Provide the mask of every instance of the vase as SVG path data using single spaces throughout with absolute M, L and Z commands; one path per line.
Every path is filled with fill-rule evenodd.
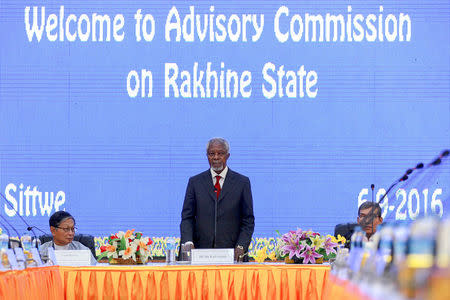
M 284 260 L 286 264 L 300 264 L 302 263 L 302 259 L 298 258 L 295 256 L 291 259 L 290 260 L 289 256 L 286 256 Z
M 285 263 L 288 264 L 300 264 L 304 261 L 303 260 L 302 258 L 297 258 L 295 255 L 291 260 L 287 255 L 284 260 Z M 321 258 L 317 258 L 315 263 L 318 264 L 323 264 L 324 260 L 323 257 L 319 257 Z
M 126 259 L 120 258 L 113 258 L 109 260 L 109 264 L 114 265 L 132 265 L 143 264 L 139 258 L 138 257 L 137 261 L 136 261 L 131 258 Z

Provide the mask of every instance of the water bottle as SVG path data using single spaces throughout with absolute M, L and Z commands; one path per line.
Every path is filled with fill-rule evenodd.
M 380 239 L 379 241 L 376 262 L 376 274 L 378 277 L 382 277 L 384 273 L 390 270 L 391 264 L 393 260 L 394 240 L 394 230 L 393 226 L 389 224 L 385 224 L 379 232 L 380 234 Z
M 364 234 L 361 227 L 360 226 L 356 226 L 354 230 L 354 232 L 351 237 L 351 247 L 348 260 L 349 267 L 350 269 L 353 273 L 353 275 L 356 275 L 359 271 L 361 264 L 363 256 L 363 244 Z
M 428 285 L 428 281 L 433 270 L 436 250 L 436 240 L 439 222 L 437 218 L 430 217 L 417 220 L 411 225 L 410 232 L 410 236 L 407 243 L 407 247 L 405 263 L 399 271 L 398 277 L 399 279 L 399 287 L 402 294 L 408 298 L 422 299 Z
M 361 248 L 363 247 L 363 243 L 364 235 L 362 228 L 360 226 L 356 226 L 352 235 L 351 238 L 350 250 Z
M 33 248 L 37 248 L 39 251 L 41 244 L 41 242 L 39 238 L 33 238 L 32 242 L 32 246 Z
M 450 218 L 442 221 L 441 222 L 438 232 L 436 250 L 436 261 L 437 267 L 445 270 L 446 269 L 450 270 L 450 239 L 448 238 L 450 235 Z
M 7 234 L 4 233 L 0 235 L 0 250 L 7 249 L 8 249 L 9 237 Z
M 22 247 L 24 251 L 30 251 L 32 244 L 32 238 L 28 233 L 24 233 L 20 239 L 21 239 L 21 241 Z
M 410 229 L 407 223 L 399 222 L 396 226 L 394 230 L 394 247 L 393 252 L 394 256 L 393 259 L 393 263 L 398 267 L 403 265 L 406 259 L 407 243 L 409 235 L 409 231 Z
M 175 263 L 175 251 L 176 245 L 175 240 L 173 237 L 169 237 L 166 242 L 166 262 L 167 264 L 171 264 Z

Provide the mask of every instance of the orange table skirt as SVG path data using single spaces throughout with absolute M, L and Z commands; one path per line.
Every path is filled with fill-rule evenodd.
M 59 267 L 63 280 L 66 299 L 208 299 L 237 299 L 242 300 L 249 299 L 306 299 L 311 300 L 324 298 L 323 292 L 326 288 L 330 267 L 318 265 L 252 264 L 217 266 L 154 266 L 132 267 L 128 266 L 80 267 Z
M 330 274 L 328 278 L 327 284 L 324 293 L 324 299 L 345 300 L 369 300 L 369 298 L 360 292 L 359 288 L 356 285 L 349 281 L 340 279 L 331 274 Z
M 62 279 L 60 275 L 60 269 L 56 266 L 51 267 L 31 268 L 20 271 L 10 271 L 0 272 L 0 299 L 63 299 L 64 295 L 64 289 Z

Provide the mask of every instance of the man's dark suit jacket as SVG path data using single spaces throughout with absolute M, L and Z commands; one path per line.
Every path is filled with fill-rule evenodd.
M 253 203 L 249 178 L 242 175 L 229 169 L 228 170 L 218 201 L 217 200 L 210 169 L 190 178 L 187 188 L 182 213 L 182 220 L 180 225 L 181 237 L 181 244 L 191 240 L 196 248 L 234 248 L 238 245 L 243 246 L 245 251 L 248 249 L 254 229 Z M 217 216 L 216 233 L 215 232 L 215 207 L 217 201 Z
M 358 226 L 358 224 L 356 223 L 346 223 L 344 224 L 339 224 L 335 226 L 335 230 L 334 235 L 336 238 L 339 234 L 340 235 L 346 238 L 346 242 L 345 246 L 346 248 L 350 248 L 351 237 L 354 232 L 356 226 Z

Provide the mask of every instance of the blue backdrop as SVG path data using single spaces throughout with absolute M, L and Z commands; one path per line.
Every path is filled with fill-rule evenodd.
M 285 231 L 299 227 L 330 234 L 337 223 L 356 220 L 358 203 L 371 199 L 370 184 L 374 183 L 378 199 L 393 181 L 419 162 L 429 163 L 450 145 L 450 6 L 448 1 L 317 1 L 169 1 L 36 1 L 0 0 L 0 191 L 29 223 L 48 230 L 48 216 L 57 209 L 65 209 L 74 215 L 80 231 L 100 236 L 134 227 L 151 236 L 179 235 L 180 214 L 188 177 L 208 169 L 205 146 L 209 137 L 222 136 L 229 140 L 231 148 L 230 168 L 248 176 L 252 184 L 256 222 L 255 237 L 275 236 L 275 230 Z M 448 157 L 444 157 L 441 164 L 413 172 L 410 179 L 389 194 L 383 208 L 385 219 L 409 221 L 425 215 L 435 214 L 445 217 L 449 212 L 450 176 Z M 234 70 L 240 82 L 236 97 L 224 95 L 201 97 L 201 88 L 194 86 L 194 65 L 206 73 L 208 61 L 219 77 L 221 71 Z M 325 28 L 320 42 L 320 23 L 307 22 L 307 14 L 326 18 L 328 14 L 342 17 L 345 27 L 344 40 L 332 30 L 327 41 Z M 175 29 L 166 34 L 166 23 L 176 22 L 176 17 L 168 18 L 176 7 L 182 25 L 189 25 L 190 5 L 199 17 L 195 26 L 180 30 L 180 42 Z M 0 213 L 22 232 L 26 228 L 2 199 Z M 93 13 L 110 18 L 110 25 L 104 24 L 102 41 L 98 22 L 93 40 Z M 177 96 L 169 80 L 175 73 L 178 67 L 177 88 L 188 97 Z M 212 35 L 208 26 L 204 41 L 200 40 L 205 17 L 215 25 Z M 142 17 L 139 26 L 141 40 L 137 41 L 135 15 L 140 8 Z M 152 81 L 141 77 L 143 69 L 152 71 Z M 281 74 L 281 86 L 277 72 L 281 65 L 291 78 Z M 254 24 L 261 26 L 261 14 L 265 21 L 259 37 Z M 185 41 L 192 27 L 194 42 Z M 243 14 L 255 14 L 247 18 L 246 28 Z M 302 65 L 307 75 L 298 75 Z M 141 95 L 144 80 L 148 86 Z M 224 42 L 216 39 L 226 35 Z M 404 24 L 399 26 L 402 13 Z

